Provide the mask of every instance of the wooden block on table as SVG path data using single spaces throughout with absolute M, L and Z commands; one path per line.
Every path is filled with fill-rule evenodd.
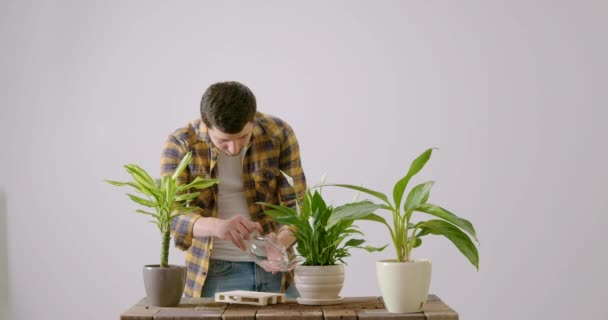
M 279 293 L 272 293 L 251 291 L 235 290 L 236 291 L 221 292 L 215 293 L 215 301 L 218 302 L 234 303 L 243 304 L 256 305 L 261 306 L 269 304 L 284 303 L 285 301 L 285 294 Z

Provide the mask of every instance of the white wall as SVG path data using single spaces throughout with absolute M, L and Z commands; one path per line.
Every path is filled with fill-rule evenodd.
M 282 117 L 293 125 L 300 139 L 305 169 L 311 184 L 327 172 L 329 181 L 361 184 L 387 192 L 404 173 L 412 159 L 429 146 L 439 148 L 415 182 L 437 180 L 431 200 L 472 221 L 479 232 L 481 265 L 478 273 L 446 239 L 431 238 L 413 255 L 434 260 L 432 290 L 461 314 L 461 319 L 599 319 L 604 313 L 607 261 L 604 228 L 608 220 L 606 189 L 608 150 L 606 141 L 608 52 L 608 5 L 603 1 L 304 1 L 288 3 L 281 1 L 162 1 L 73 1 L 0 1 L 0 91 L 2 148 L 0 159 L 0 262 L 1 303 L 10 305 L 11 315 L 0 314 L 5 319 L 113 319 L 144 295 L 140 266 L 158 261 L 160 240 L 153 225 L 133 212 L 135 208 L 120 190 L 100 182 L 105 178 L 126 178 L 121 165 L 133 161 L 156 173 L 163 139 L 175 128 L 198 116 L 199 97 L 208 85 L 219 80 L 240 80 L 255 90 L 260 110 Z M 377 295 L 374 261 L 393 256 L 392 249 L 380 254 L 353 252 L 343 295 Z M 362 224 L 371 244 L 388 243 L 387 231 L 375 224 Z M 326 195 L 337 203 L 351 198 L 350 193 L 326 189 Z M 183 255 L 173 249 L 171 262 L 181 264 Z

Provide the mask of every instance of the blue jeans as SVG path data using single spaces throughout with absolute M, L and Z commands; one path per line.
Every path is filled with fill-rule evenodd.
M 271 272 L 267 272 L 253 262 L 236 262 L 211 259 L 208 272 L 202 291 L 201 297 L 214 297 L 216 292 L 222 292 L 235 290 L 239 290 L 280 293 L 282 272 L 276 273 L 274 276 Z M 286 297 L 291 298 L 300 297 L 293 284 L 286 290 Z

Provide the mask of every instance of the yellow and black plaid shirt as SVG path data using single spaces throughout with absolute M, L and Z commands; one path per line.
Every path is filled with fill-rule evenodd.
M 278 224 L 264 215 L 262 207 L 257 202 L 295 206 L 295 194 L 281 171 L 292 177 L 298 194 L 304 194 L 306 183 L 300 159 L 299 146 L 292 128 L 281 119 L 258 112 L 254 119 L 252 137 L 246 148 L 243 164 L 243 178 L 249 213 L 252 221 L 259 222 L 266 232 L 280 232 Z M 213 244 L 213 237 L 193 238 L 193 226 L 199 217 L 218 217 L 217 202 L 217 185 L 202 191 L 195 204 L 199 207 L 197 211 L 176 217 L 172 222 L 172 233 L 176 246 L 182 250 L 187 250 L 186 259 L 187 277 L 185 295 L 189 297 L 200 297 L 206 277 Z M 192 161 L 179 179 L 183 182 L 192 181 L 198 176 L 205 179 L 216 179 L 218 174 L 216 165 L 219 151 L 209 139 L 207 126 L 198 118 L 170 135 L 164 145 L 161 161 L 161 176 L 172 175 L 184 155 L 191 150 L 193 154 Z M 285 273 L 282 280 L 282 291 L 291 281 L 292 275 Z

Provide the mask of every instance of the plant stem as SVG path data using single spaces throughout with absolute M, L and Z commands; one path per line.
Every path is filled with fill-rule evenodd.
M 170 239 L 170 230 L 165 230 L 162 236 L 161 258 L 161 264 L 160 262 L 161 267 L 168 267 L 168 258 Z

